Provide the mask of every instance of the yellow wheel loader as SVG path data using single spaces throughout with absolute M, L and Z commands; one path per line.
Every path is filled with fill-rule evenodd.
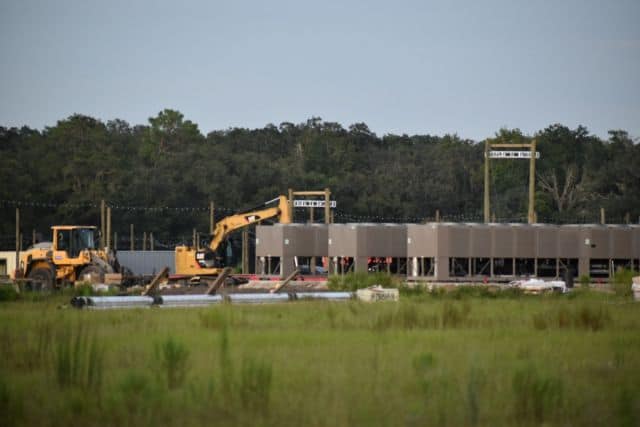
M 277 218 L 280 223 L 286 224 L 291 223 L 291 217 L 287 196 L 281 195 L 262 206 L 247 212 L 235 214 L 224 218 L 216 223 L 212 237 L 208 246 L 203 248 L 187 246 L 176 246 L 175 251 L 175 274 L 185 276 L 215 276 L 221 273 L 224 267 L 225 256 L 222 252 L 223 244 L 232 232 L 267 219 Z M 277 203 L 275 206 L 269 206 Z
M 114 273 L 120 273 L 121 269 L 113 252 L 96 247 L 96 226 L 63 226 L 52 226 L 52 241 L 39 243 L 20 254 L 19 274 L 30 280 L 26 283 L 34 289 L 40 289 L 49 290 L 67 283 L 73 284 L 79 281 L 104 282 L 105 274 Z

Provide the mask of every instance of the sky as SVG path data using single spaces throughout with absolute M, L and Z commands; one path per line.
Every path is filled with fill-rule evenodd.
M 234 127 L 256 128 L 283 122 L 301 123 L 314 116 L 344 125 L 364 121 L 376 134 L 457 134 L 477 141 L 494 135 L 501 127 L 518 128 L 529 135 L 557 122 L 573 128 L 582 125 L 601 137 L 611 129 L 623 129 L 640 138 L 640 0 L 564 0 L 332 1 L 237 1 L 1 0 L 0 9 L 0 126 L 28 126 L 41 129 L 78 112 L 106 121 L 117 118 L 142 125 L 165 108 L 178 109 L 204 133 Z

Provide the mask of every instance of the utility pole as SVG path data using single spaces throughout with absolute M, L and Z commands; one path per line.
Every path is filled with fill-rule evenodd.
M 109 249 L 111 246 L 111 207 L 107 207 L 106 214 L 107 221 L 106 222 L 106 245 Z
M 533 139 L 531 144 L 530 151 L 530 161 L 529 184 L 529 195 L 528 218 L 528 223 L 532 224 L 536 222 L 535 204 L 535 172 L 536 150 L 536 141 L 537 140 Z
M 19 268 L 19 256 L 21 243 L 20 242 L 20 215 L 19 208 L 16 208 L 15 215 L 15 271 L 16 276 Z
M 289 188 L 288 191 L 288 199 L 289 217 L 293 223 L 293 215 L 294 211 L 293 206 L 293 202 L 294 192 L 292 188 Z
M 249 266 L 249 236 L 247 228 L 243 228 L 242 231 L 242 274 L 248 274 Z
M 106 214 L 105 209 L 105 201 L 106 200 L 102 199 L 100 205 L 100 210 L 101 226 L 100 230 L 101 232 L 100 239 L 101 237 L 100 246 L 103 247 L 107 245 L 105 245 L 106 239 L 106 235 L 105 237 L 106 229 L 106 223 L 105 218 Z
M 325 223 L 329 225 L 332 221 L 331 214 L 331 205 L 330 198 L 331 192 L 329 188 L 325 188 L 324 192 L 325 200 Z
M 490 143 L 488 139 L 485 141 L 484 154 L 485 158 L 484 171 L 484 222 L 488 223 L 490 219 L 490 162 L 489 155 L 490 147 Z

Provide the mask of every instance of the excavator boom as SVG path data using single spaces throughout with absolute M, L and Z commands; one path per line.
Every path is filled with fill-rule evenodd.
M 263 220 L 272 218 L 279 217 L 279 222 L 286 224 L 291 223 L 291 219 L 289 214 L 288 201 L 286 197 L 282 195 L 272 201 L 278 200 L 278 206 L 254 210 L 248 212 L 236 214 L 226 217 L 217 223 L 214 230 L 213 237 L 208 247 L 215 252 L 219 246 L 232 232 Z M 267 202 L 265 205 L 271 203 Z

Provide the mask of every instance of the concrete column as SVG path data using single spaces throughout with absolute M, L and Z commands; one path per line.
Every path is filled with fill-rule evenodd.
M 437 280 L 446 280 L 450 278 L 449 273 L 449 265 L 450 261 L 449 257 L 434 257 L 434 278 Z

